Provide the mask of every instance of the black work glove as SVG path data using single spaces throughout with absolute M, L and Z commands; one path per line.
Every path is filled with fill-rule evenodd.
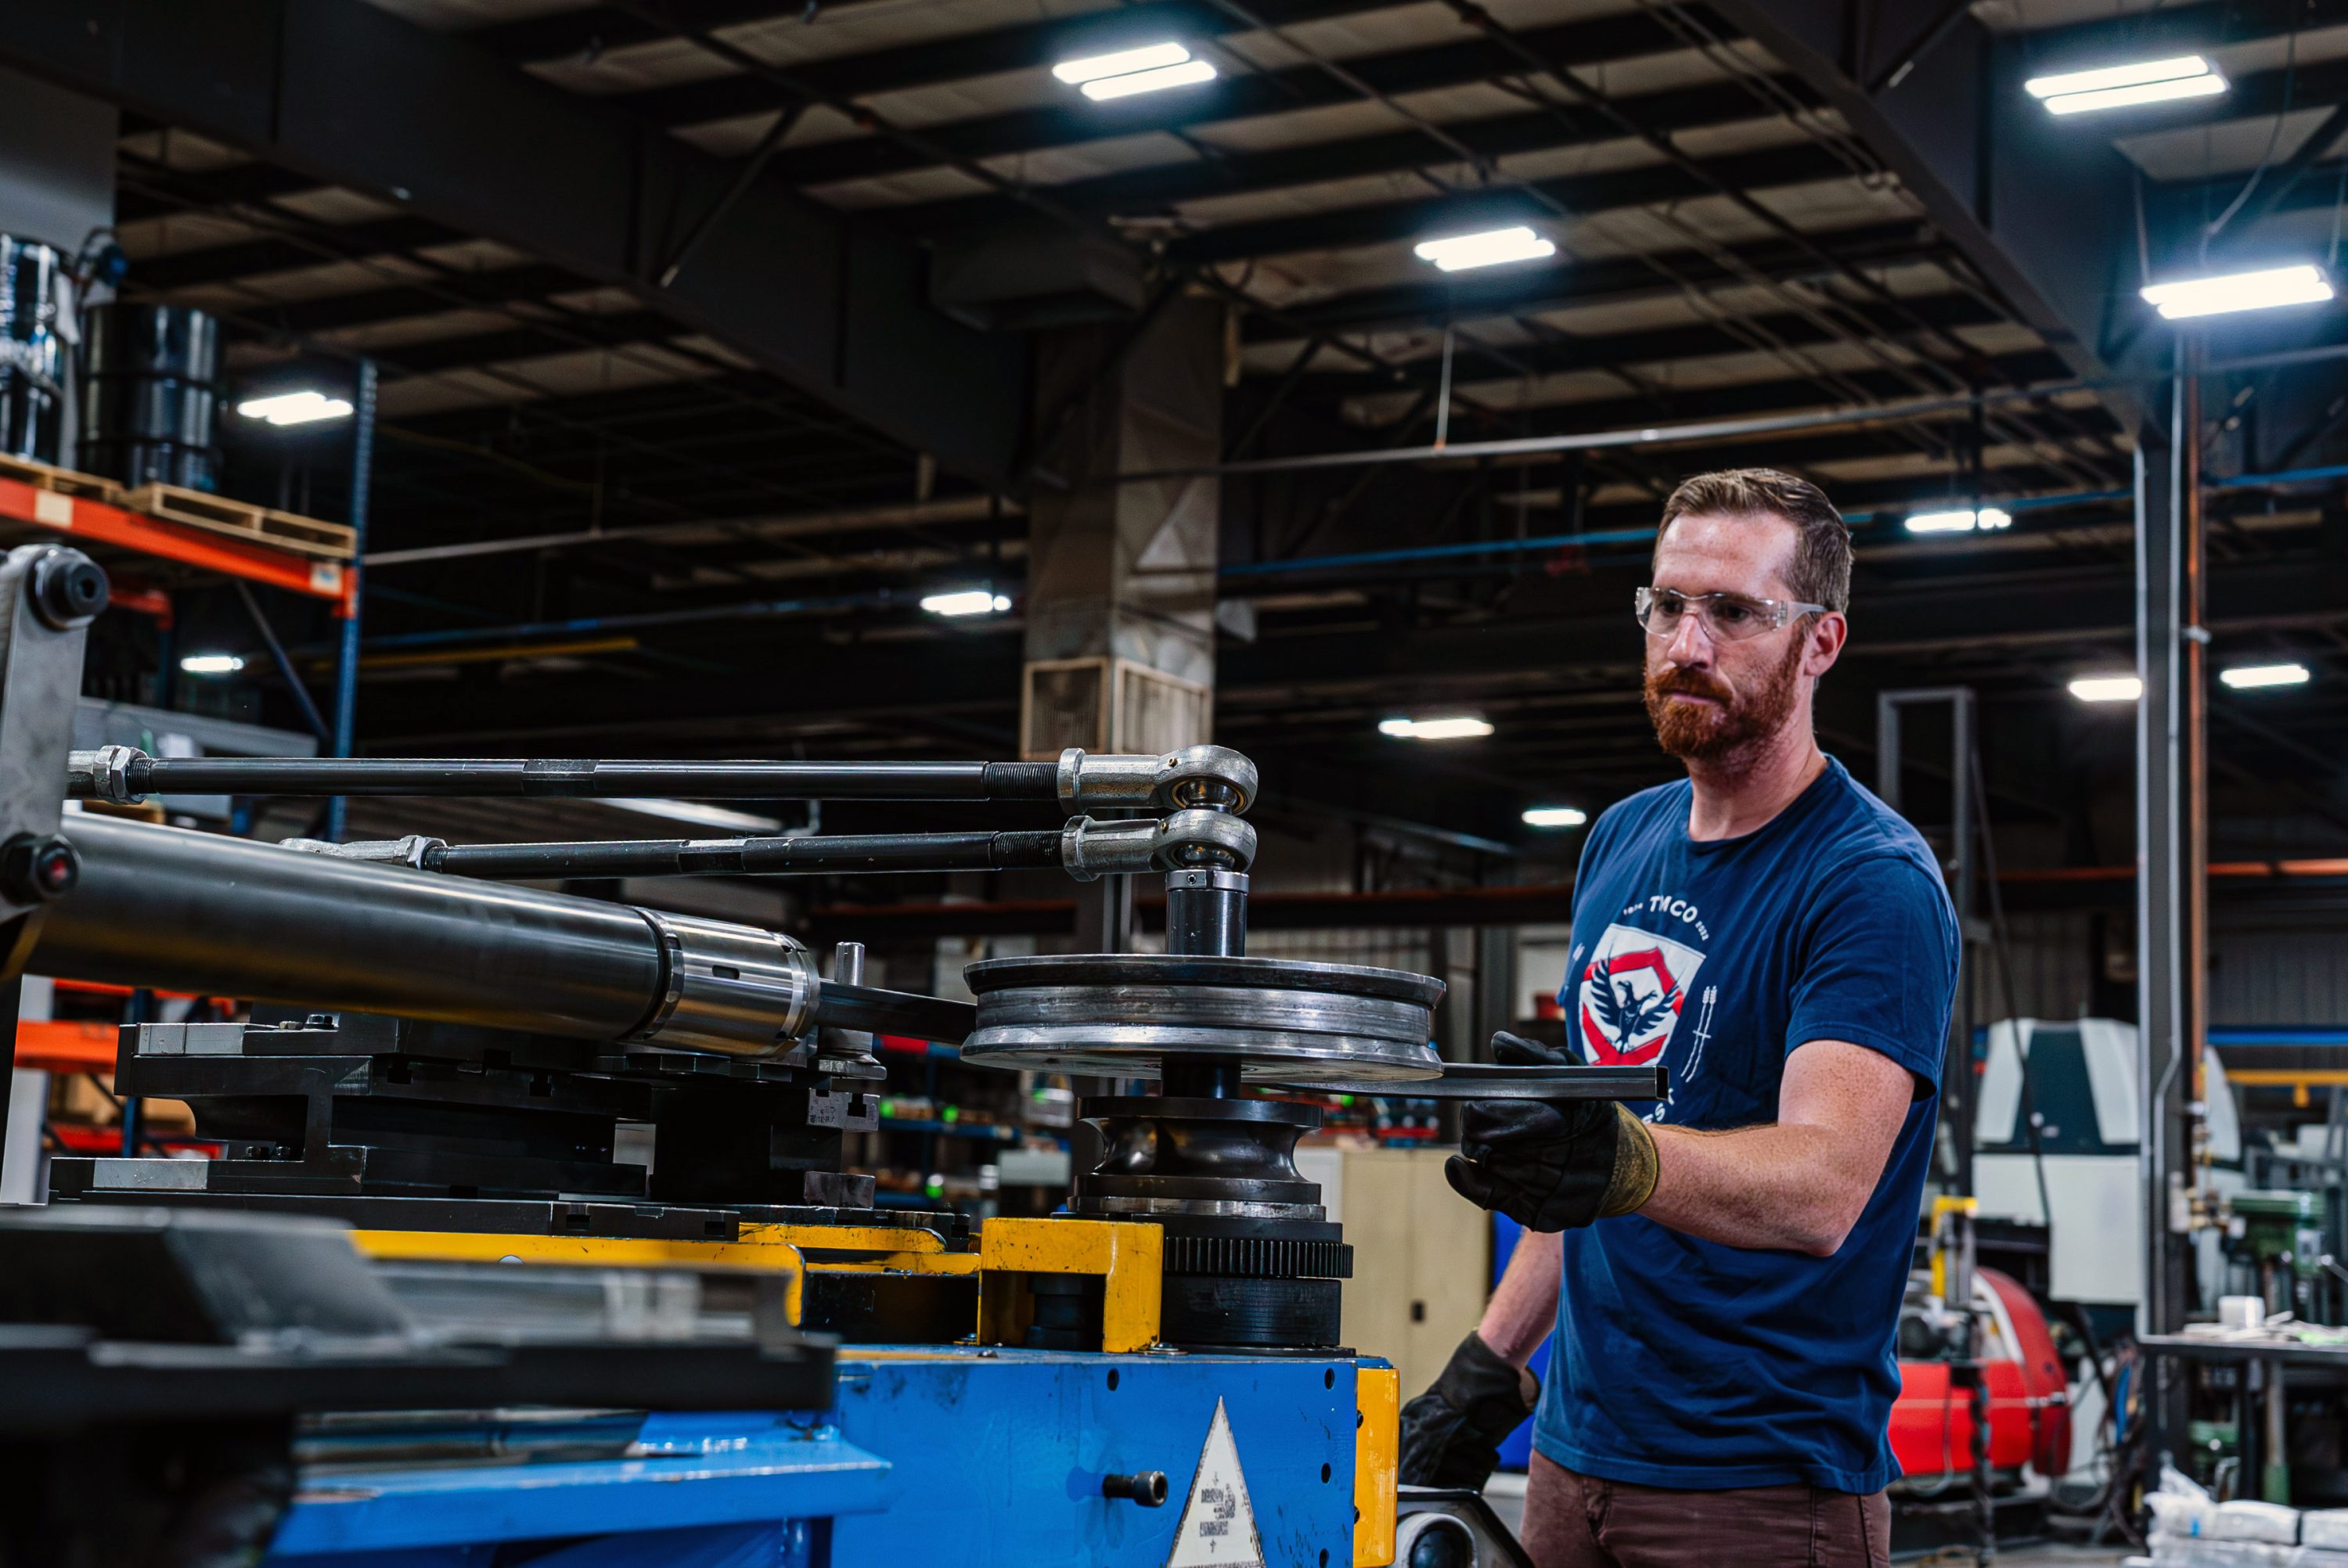
M 1480 1491 L 1498 1463 L 1498 1447 L 1532 1411 L 1540 1386 L 1531 1375 L 1502 1358 L 1471 1330 L 1430 1389 L 1402 1407 L 1397 1477 L 1402 1484 Z
M 1597 1219 L 1635 1212 L 1653 1196 L 1658 1172 L 1653 1137 L 1647 1126 L 1618 1102 L 1598 1100 L 1553 1102 L 1528 1100 L 1472 1101 L 1463 1109 L 1461 1154 L 1447 1160 L 1445 1173 L 1456 1191 L 1482 1207 L 1499 1211 L 1530 1231 L 1553 1232 L 1587 1225 Z M 1539 1044 L 1502 1031 L 1491 1040 L 1496 1061 L 1508 1065 L 1569 1065 L 1570 1058 Z

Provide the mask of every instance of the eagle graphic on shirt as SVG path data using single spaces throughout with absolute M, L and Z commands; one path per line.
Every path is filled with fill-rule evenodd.
M 1680 942 L 1617 923 L 1609 926 L 1596 945 L 1576 987 L 1576 1018 L 1590 1061 L 1605 1065 L 1642 1065 L 1656 1061 L 1672 1037 L 1704 954 Z

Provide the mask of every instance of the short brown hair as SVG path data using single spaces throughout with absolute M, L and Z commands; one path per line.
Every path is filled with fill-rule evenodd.
M 1682 482 L 1666 500 L 1657 538 L 1658 548 L 1672 522 L 1682 515 L 1774 516 L 1793 523 L 1798 533 L 1797 546 L 1785 577 L 1797 598 L 1840 611 L 1848 608 L 1853 554 L 1848 525 L 1821 489 L 1807 480 L 1770 468 L 1744 468 L 1694 475 Z

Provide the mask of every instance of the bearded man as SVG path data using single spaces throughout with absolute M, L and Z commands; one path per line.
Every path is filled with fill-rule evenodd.
M 1918 835 L 1817 745 L 1813 692 L 1846 645 L 1851 551 L 1847 526 L 1817 486 L 1760 468 L 1691 477 L 1669 497 L 1636 617 L 1645 635 L 1644 700 L 1659 740 L 1689 776 L 1619 802 L 1592 826 L 1581 862 L 1563 1004 L 1576 1060 L 1664 1065 L 1670 1093 L 1642 1118 L 1612 1102 L 1472 1104 L 1447 1174 L 1461 1194 L 1528 1227 L 1478 1328 L 1404 1418 L 1403 1479 L 1429 1484 L 1481 1485 L 1500 1437 L 1536 1415 L 1522 1539 L 1540 1568 L 1883 1564 L 1889 1554 L 1890 1409 L 1899 1389 L 1895 1341 L 1927 1165 L 1960 947 L 1953 909 L 1932 855 Z M 1500 1061 L 1562 1060 L 1506 1034 L 1494 1042 Z M 1538 1393 L 1525 1363 L 1553 1330 L 1549 1379 Z

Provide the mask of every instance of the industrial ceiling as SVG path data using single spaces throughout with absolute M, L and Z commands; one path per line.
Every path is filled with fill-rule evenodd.
M 369 355 L 384 374 L 363 734 L 378 749 L 999 752 L 1013 735 L 1020 620 L 944 625 L 912 607 L 937 586 L 1022 580 L 1025 499 L 1050 478 L 1053 410 L 1033 406 L 1026 324 L 1073 316 L 1126 330 L 1174 293 L 1211 293 L 1230 306 L 1224 458 L 1224 589 L 1218 729 L 1308 800 L 1469 840 L 1525 841 L 1517 811 L 1539 798 L 1602 804 L 1670 773 L 1640 713 L 1629 600 L 1662 494 L 1685 471 L 1764 462 L 1817 478 L 1853 518 L 1860 552 L 1851 659 L 1823 708 L 1829 746 L 1864 768 L 1878 689 L 1965 681 L 2006 716 L 1987 762 L 2002 811 L 2044 825 L 2054 858 L 2111 858 L 2097 814 L 2129 762 L 2125 714 L 2078 710 L 2065 679 L 2130 661 L 2134 454 L 2170 347 L 2134 290 L 2200 256 L 2336 251 L 2348 122 L 2348 0 L 1860 5 L 1634 0 L 1147 0 L 1125 5 L 1009 0 L 685 0 L 581 5 L 534 0 L 238 0 L 280 62 L 274 75 L 221 46 L 160 86 L 136 56 L 170 55 L 168 24 L 126 32 L 110 62 L 75 61 L 68 40 L 0 40 L 13 63 L 117 84 L 125 292 L 203 306 L 231 324 L 233 373 L 251 385 Z M 2233 370 L 2209 396 L 2211 621 L 2222 642 L 2347 671 L 2348 546 L 2333 463 L 2348 414 L 2327 349 L 2348 339 L 2339 311 L 2211 330 L 2202 352 Z M 2221 692 L 2213 708 L 2227 835 L 2306 848 L 2348 841 L 2336 699 L 2321 681 L 2281 702 Z M 2225 94 L 2054 123 L 2018 87 L 2024 76 L 2190 49 L 2226 75 Z M 1184 89 L 1096 103 L 1054 77 L 1056 62 L 1165 36 L 1217 71 Z M 1548 261 L 1447 277 L 1413 252 L 1428 237 L 1512 221 L 1556 241 Z M 335 453 L 246 443 L 236 477 L 335 515 Z M 1497 733 L 1450 752 L 1383 740 L 1377 718 L 1435 706 L 1482 712 Z M 1038 303 L 955 293 L 973 255 L 1085 282 Z M 1998 534 L 1911 536 L 1911 512 L 1990 502 L 2016 518 Z M 1298 470 L 1285 458 L 1428 447 L 1448 451 L 1382 465 Z M 1740 434 L 1735 422 L 1888 406 L 1891 415 Z M 1477 443 L 1609 434 L 1620 441 L 1478 456 Z M 1727 421 L 1713 438 L 1640 443 L 1639 431 Z

